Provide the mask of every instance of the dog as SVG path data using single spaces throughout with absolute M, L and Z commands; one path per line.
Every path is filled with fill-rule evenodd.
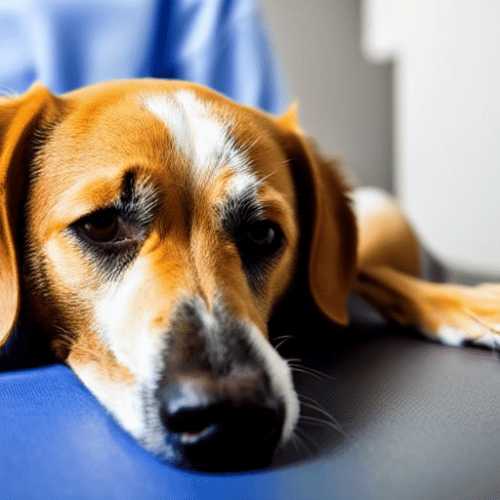
M 28 343 L 41 350 L 46 344 L 57 358 L 67 364 L 123 428 L 144 448 L 173 465 L 203 471 L 226 471 L 258 468 L 268 463 L 276 449 L 292 437 L 300 411 L 289 365 L 273 346 L 270 337 L 315 328 L 308 303 L 337 326 L 349 322 L 346 304 L 349 294 L 357 293 L 387 317 L 402 325 L 413 325 L 430 338 L 457 345 L 466 341 L 497 348 L 500 337 L 500 286 L 491 284 L 472 288 L 419 280 L 421 245 L 394 199 L 375 190 L 352 189 L 345 180 L 336 161 L 324 158 L 300 129 L 295 106 L 279 118 L 236 103 L 200 85 L 185 82 L 147 79 L 102 83 L 57 97 L 37 83 L 25 95 L 0 99 L 0 345 L 9 346 L 19 321 L 32 321 Z

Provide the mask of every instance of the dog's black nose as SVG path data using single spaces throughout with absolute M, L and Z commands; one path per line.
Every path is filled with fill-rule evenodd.
M 210 472 L 245 470 L 261 468 L 269 464 L 276 446 L 280 438 L 283 422 L 283 414 L 282 405 L 259 387 L 247 387 L 248 380 L 232 376 L 231 380 L 217 381 L 204 377 L 181 377 L 163 387 L 160 392 L 161 410 L 161 419 L 168 433 L 168 440 L 174 451 L 176 465 L 187 468 Z

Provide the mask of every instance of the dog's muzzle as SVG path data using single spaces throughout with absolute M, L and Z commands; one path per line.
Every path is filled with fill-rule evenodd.
M 224 313 L 215 313 L 208 322 L 204 311 L 202 315 L 192 304 L 183 304 L 176 314 L 166 360 L 167 369 L 160 384 L 157 394 L 160 405 L 161 422 L 166 430 L 167 443 L 174 453 L 171 462 L 178 466 L 199 471 L 237 471 L 261 468 L 269 464 L 282 433 L 285 411 L 284 403 L 274 391 L 263 361 L 258 359 L 245 327 L 228 319 Z

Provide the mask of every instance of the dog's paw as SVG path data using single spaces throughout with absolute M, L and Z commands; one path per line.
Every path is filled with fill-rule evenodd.
M 495 350 L 500 350 L 500 333 L 492 331 L 488 331 L 479 337 L 473 338 L 465 331 L 449 326 L 444 326 L 439 329 L 436 335 L 437 339 L 442 343 L 451 346 L 461 346 L 465 344 L 471 344 Z
M 438 313 L 440 319 L 439 326 L 434 331 L 431 336 L 448 345 L 457 346 L 468 344 L 480 346 L 500 351 L 500 285 L 494 284 L 483 284 L 475 287 L 457 287 L 452 294 L 442 301 Z

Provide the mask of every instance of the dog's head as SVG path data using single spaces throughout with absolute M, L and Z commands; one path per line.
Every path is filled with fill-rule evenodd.
M 144 80 L 102 84 L 56 97 L 38 85 L 22 96 L 0 101 L 0 345 L 6 343 L 18 317 L 29 316 L 39 325 L 58 358 L 63 359 L 125 429 L 143 446 L 169 462 L 202 470 L 232 470 L 264 465 L 277 445 L 290 438 L 300 412 L 289 367 L 271 345 L 267 326 L 274 308 L 302 270 L 308 276 L 309 292 L 323 312 L 337 323 L 347 322 L 345 305 L 354 271 L 355 251 L 355 225 L 339 175 L 315 154 L 296 125 L 293 110 L 279 118 L 236 104 L 200 86 L 180 82 Z

